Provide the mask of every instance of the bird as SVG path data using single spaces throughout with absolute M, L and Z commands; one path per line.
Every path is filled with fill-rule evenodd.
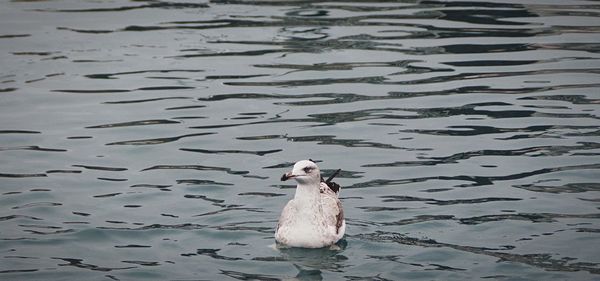
M 339 199 L 340 186 L 330 180 L 341 170 L 337 170 L 326 182 L 321 176 L 319 167 L 312 160 L 302 160 L 295 163 L 292 170 L 281 177 L 282 182 L 293 178 L 297 183 L 295 195 L 284 207 L 275 230 L 275 237 L 277 244 L 285 247 L 314 248 L 322 248 L 334 245 L 344 236 L 346 227 L 342 205 Z

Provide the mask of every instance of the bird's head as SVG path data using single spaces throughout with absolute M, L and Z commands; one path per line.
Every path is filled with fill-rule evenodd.
M 285 181 L 289 179 L 295 179 L 298 183 L 303 184 L 313 184 L 318 186 L 321 179 L 320 171 L 317 165 L 313 161 L 307 160 L 303 160 L 296 162 L 291 172 L 285 173 L 281 178 L 282 181 Z

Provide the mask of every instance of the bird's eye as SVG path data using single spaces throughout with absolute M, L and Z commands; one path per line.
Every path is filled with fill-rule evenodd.
M 310 173 L 311 172 L 313 168 L 311 167 L 307 167 L 303 168 L 303 171 L 306 173 Z

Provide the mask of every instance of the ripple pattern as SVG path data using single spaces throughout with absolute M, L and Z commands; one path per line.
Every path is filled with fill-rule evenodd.
M 91 280 L 466 280 L 595 280 L 600 278 L 600 84 L 600 5 L 593 1 L 417 1 L 360 0 L 343 2 L 235 0 L 175 1 L 12 1 L 0 3 L 0 226 L 0 280 L 50 279 Z M 294 184 L 281 184 L 279 177 L 299 159 L 316 159 L 325 177 L 341 169 L 338 177 L 348 225 L 346 238 L 334 250 L 274 249 L 273 232 L 280 210 L 293 193 Z

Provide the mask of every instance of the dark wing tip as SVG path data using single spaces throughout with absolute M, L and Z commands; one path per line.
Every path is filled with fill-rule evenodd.
M 340 185 L 334 182 L 330 181 L 329 182 L 325 182 L 328 187 L 333 191 L 336 193 L 339 193 L 340 187 Z
M 332 182 L 330 181 L 334 179 L 333 178 L 337 176 L 341 170 L 342 169 L 338 169 L 326 180 L 324 181 L 327 183 Z

